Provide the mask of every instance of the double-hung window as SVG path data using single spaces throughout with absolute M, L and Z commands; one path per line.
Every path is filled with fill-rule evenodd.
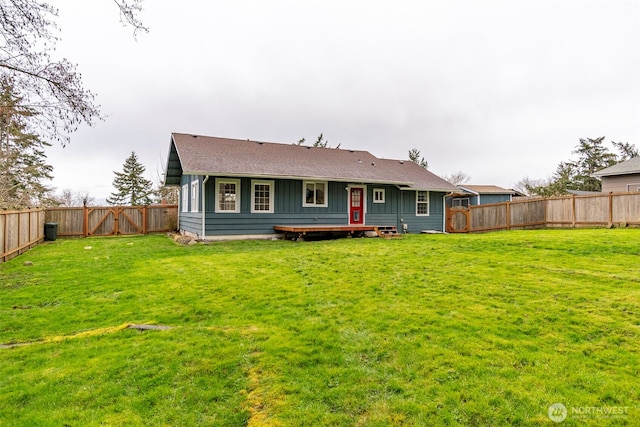
M 215 198 L 216 200 L 215 211 L 221 213 L 236 213 L 240 212 L 240 179 L 216 179 L 216 185 Z
M 199 182 L 196 178 L 196 180 L 191 182 L 191 212 L 198 212 L 199 198 Z
M 429 191 L 416 191 L 416 216 L 429 216 Z
M 274 181 L 252 180 L 251 213 L 274 213 Z
M 182 186 L 181 197 L 181 208 L 182 212 L 188 212 L 189 191 L 189 187 L 187 183 Z
M 385 190 L 383 189 L 374 189 L 373 192 L 373 203 L 385 203 Z
M 327 207 L 327 182 L 305 181 L 303 184 L 303 207 Z

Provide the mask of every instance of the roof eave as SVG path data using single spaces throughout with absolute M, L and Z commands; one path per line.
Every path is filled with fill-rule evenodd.
M 229 177 L 241 178 L 242 177 L 268 179 L 280 179 L 303 180 L 329 181 L 340 182 L 354 182 L 366 184 L 375 184 L 400 185 L 409 186 L 414 184 L 413 182 L 401 181 L 392 181 L 343 177 L 319 176 L 303 176 L 289 175 L 246 173 L 207 172 L 205 171 L 183 171 L 183 175 L 199 175 L 206 176 Z

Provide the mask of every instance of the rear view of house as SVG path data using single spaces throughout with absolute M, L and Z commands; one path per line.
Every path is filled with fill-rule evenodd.
M 179 228 L 182 233 L 203 239 L 246 238 L 267 238 L 280 236 L 277 226 L 300 225 L 368 225 L 393 226 L 411 233 L 444 229 L 444 197 L 457 189 L 451 184 L 411 161 L 380 159 L 365 151 L 314 147 L 172 133 L 165 179 L 165 185 L 180 186 Z

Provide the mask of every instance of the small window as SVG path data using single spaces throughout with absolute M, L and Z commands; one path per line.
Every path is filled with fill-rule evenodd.
M 470 198 L 456 198 L 452 200 L 452 206 L 455 207 L 469 207 L 470 200 L 468 199 Z
M 216 212 L 236 213 L 240 212 L 240 180 L 236 179 L 220 179 L 216 181 Z
M 376 203 L 385 203 L 385 190 L 383 189 L 374 189 L 373 192 L 373 202 Z
M 274 185 L 273 181 L 262 181 L 252 180 L 252 199 L 251 204 L 252 208 L 251 213 L 274 213 Z
M 303 207 L 327 207 L 327 197 L 326 193 L 327 183 L 325 182 L 304 182 L 303 189 L 304 193 L 303 196 Z
M 199 198 L 199 182 L 198 180 L 191 182 L 191 212 L 198 212 Z
M 429 191 L 416 191 L 416 216 L 429 216 Z
M 189 188 L 188 184 L 186 184 L 182 186 L 181 199 L 181 211 L 184 212 L 188 212 L 189 189 Z

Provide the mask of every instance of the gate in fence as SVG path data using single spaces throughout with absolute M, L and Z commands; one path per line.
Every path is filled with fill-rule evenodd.
M 467 207 L 454 207 L 450 208 L 447 208 L 446 215 L 446 232 L 451 233 L 465 233 L 469 232 L 470 218 L 470 209 Z
M 152 206 L 123 206 L 101 207 L 55 208 L 46 209 L 47 222 L 54 222 L 58 224 L 57 234 L 62 237 L 83 236 L 81 237 L 142 234 L 169 231 L 175 228 L 175 222 L 177 218 L 177 205 L 154 205 Z

